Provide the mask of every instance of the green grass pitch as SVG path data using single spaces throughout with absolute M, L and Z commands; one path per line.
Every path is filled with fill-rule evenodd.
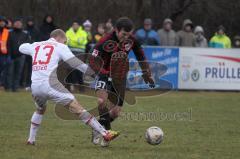
M 30 119 L 35 107 L 31 98 L 31 94 L 27 92 L 13 93 L 6 93 L 0 90 L 0 159 L 71 159 L 75 158 L 84 159 L 164 159 L 238 159 L 240 155 L 240 93 L 212 92 L 171 92 L 157 97 L 139 98 L 135 106 L 124 105 L 124 112 L 120 118 L 113 123 L 113 129 L 121 131 L 120 137 L 111 143 L 111 147 L 103 148 L 90 144 L 91 134 L 90 129 L 79 121 L 68 121 L 58 118 L 54 112 L 54 105 L 49 103 L 47 111 L 38 134 L 36 146 L 29 146 L 25 145 L 26 140 L 28 135 Z M 158 126 L 162 128 L 164 132 L 164 142 L 157 146 L 153 146 L 146 143 L 144 137 L 145 130 L 151 126 Z M 93 98 L 78 95 L 77 98 L 83 105 L 93 107 L 96 102 Z M 139 113 L 142 117 L 138 118 Z M 155 115 L 155 119 L 151 117 Z M 143 116 L 144 114 L 149 116 Z

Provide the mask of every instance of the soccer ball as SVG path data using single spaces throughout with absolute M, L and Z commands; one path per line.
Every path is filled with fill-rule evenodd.
M 161 128 L 154 126 L 152 127 L 151 127 L 147 129 L 145 134 L 145 138 L 148 143 L 152 145 L 156 145 L 160 144 L 163 140 L 163 136 L 164 134 Z

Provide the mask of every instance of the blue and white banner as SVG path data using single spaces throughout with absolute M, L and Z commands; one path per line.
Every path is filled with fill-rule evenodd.
M 149 47 L 144 47 L 144 49 L 145 55 L 150 65 L 151 69 L 157 88 L 168 89 L 177 89 L 178 87 L 178 73 L 179 53 L 179 49 L 177 48 L 169 48 Z M 129 53 L 130 69 L 128 76 L 127 85 L 128 88 L 133 89 L 148 89 L 148 87 L 144 82 L 141 76 L 142 74 L 141 69 L 140 69 L 137 61 L 133 52 Z
M 195 48 L 181 48 L 179 58 L 179 89 L 202 90 L 240 90 L 240 49 L 213 49 L 205 48 L 207 49 Z

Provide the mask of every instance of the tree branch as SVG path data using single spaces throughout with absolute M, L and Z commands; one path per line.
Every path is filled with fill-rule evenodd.
M 189 7 L 193 5 L 195 1 L 193 0 L 180 0 L 179 3 L 179 9 L 178 9 L 173 13 L 172 13 L 170 17 L 173 21 L 177 19 L 177 17 L 178 17 L 184 13 Z

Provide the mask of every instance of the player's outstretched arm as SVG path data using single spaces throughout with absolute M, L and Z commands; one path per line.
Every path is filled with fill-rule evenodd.
M 143 71 L 143 73 L 142 77 L 147 85 L 148 83 L 149 85 L 149 87 L 154 88 L 155 87 L 155 83 L 153 79 L 152 78 L 151 73 L 147 71 Z
M 75 56 L 70 50 L 67 46 L 62 50 L 60 50 L 60 55 L 63 60 L 71 67 L 77 69 L 85 74 L 92 76 L 96 75 L 95 74 L 95 72 L 89 67 L 91 66 L 89 66 Z
M 150 67 L 148 63 L 144 54 L 144 52 L 140 45 L 136 40 L 135 43 L 135 44 L 133 48 L 133 51 L 138 61 L 140 68 L 141 66 L 142 74 L 142 78 L 143 78 L 145 83 L 150 85 L 148 86 L 152 88 L 156 87 L 155 86 L 155 83 L 152 77 Z
M 31 55 L 35 52 L 34 51 L 31 44 L 29 43 L 25 43 L 21 45 L 20 44 L 19 50 L 22 54 Z

